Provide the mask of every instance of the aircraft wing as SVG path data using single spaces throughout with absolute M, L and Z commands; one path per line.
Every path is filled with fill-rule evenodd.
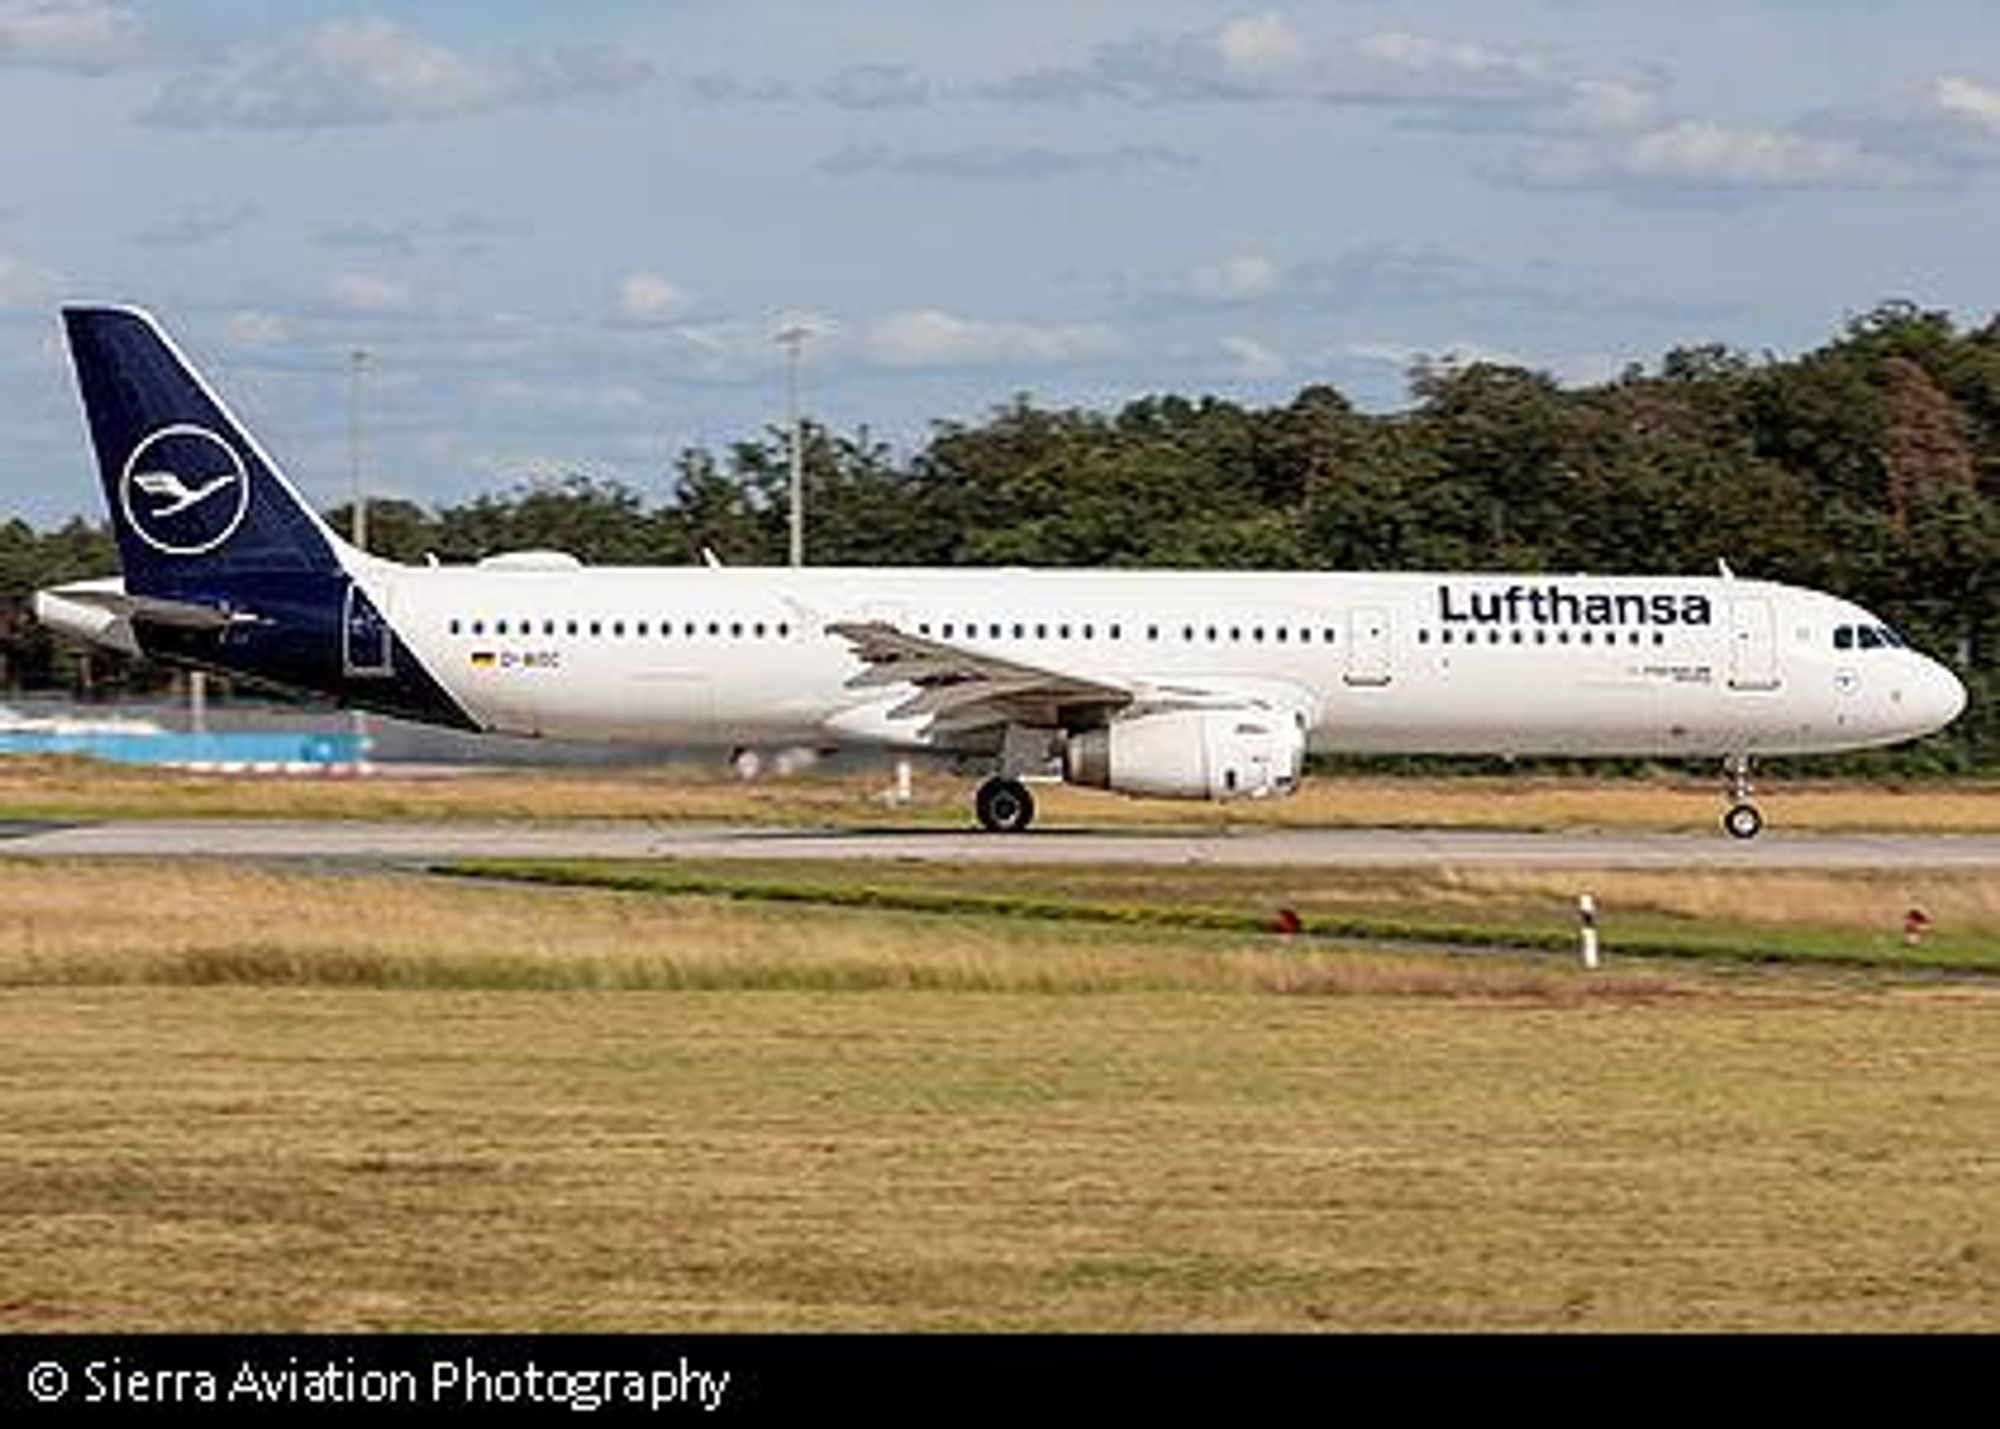
M 865 668 L 847 683 L 855 689 L 915 686 L 915 693 L 887 712 L 891 719 L 931 716 L 928 732 L 934 737 L 1014 724 L 1034 727 L 1076 729 L 1101 724 L 1116 712 L 1137 713 L 1189 708 L 1231 708 L 1303 703 L 1307 697 L 1289 686 L 1278 690 L 1236 685 L 1164 684 L 1089 676 L 1000 656 L 903 630 L 887 621 L 831 623 L 827 629 L 848 641 Z
M 1059 728 L 1100 722 L 1106 713 L 1132 703 L 1135 692 L 1124 684 L 1083 677 L 986 653 L 902 630 L 886 621 L 834 623 L 827 628 L 848 641 L 865 668 L 847 683 L 853 689 L 913 685 L 916 693 L 889 711 L 890 718 L 932 717 L 931 733 L 958 732 L 1011 723 Z

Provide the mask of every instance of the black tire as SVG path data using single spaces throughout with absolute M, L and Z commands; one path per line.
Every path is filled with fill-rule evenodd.
M 1762 816 L 1753 804 L 1741 803 L 1731 806 L 1722 818 L 1724 830 L 1735 839 L 1748 840 L 1756 837 L 1763 825 Z
M 1035 810 L 1033 798 L 1026 786 L 1017 780 L 1001 777 L 987 779 L 979 788 L 975 801 L 975 812 L 982 827 L 994 833 L 1018 833 L 1026 830 L 1033 821 Z

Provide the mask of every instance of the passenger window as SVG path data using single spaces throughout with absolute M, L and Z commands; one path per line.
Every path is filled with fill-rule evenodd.
M 461 622 L 457 619 L 453 619 L 449 622 L 448 629 L 449 633 L 455 636 L 461 633 Z
M 494 631 L 495 635 L 506 635 L 508 632 L 508 622 L 505 620 L 499 620 L 495 622 Z
M 474 620 L 471 626 L 471 633 L 474 635 L 480 635 L 484 633 L 483 621 Z

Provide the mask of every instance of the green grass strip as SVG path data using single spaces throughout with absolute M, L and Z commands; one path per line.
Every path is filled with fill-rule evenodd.
M 1271 915 L 1187 905 L 1093 902 L 1035 895 L 897 888 L 862 882 L 833 882 L 736 876 L 675 864 L 638 864 L 626 861 L 461 860 L 429 866 L 433 874 L 560 887 L 600 889 L 660 896 L 697 896 L 758 903 L 787 903 L 904 913 L 1025 919 L 1117 926 L 1174 928 L 1243 934 L 1272 934 Z M 2000 973 L 2000 955 L 1991 950 L 1930 946 L 1867 947 L 1864 935 L 1841 929 L 1779 927 L 1752 931 L 1733 925 L 1698 925 L 1682 929 L 1634 928 L 1606 936 L 1607 956 L 1673 957 L 1966 973 Z M 1486 923 L 1350 914 L 1307 916 L 1298 935 L 1323 940 L 1569 953 L 1578 947 L 1573 928 L 1502 922 Z

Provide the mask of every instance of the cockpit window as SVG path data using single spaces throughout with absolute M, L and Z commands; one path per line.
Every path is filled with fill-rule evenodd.
M 1891 648 L 1896 649 L 1907 648 L 1907 643 L 1899 633 L 1887 626 L 1862 625 L 1843 625 L 1835 628 L 1833 635 L 1834 647 L 1839 650 Z

